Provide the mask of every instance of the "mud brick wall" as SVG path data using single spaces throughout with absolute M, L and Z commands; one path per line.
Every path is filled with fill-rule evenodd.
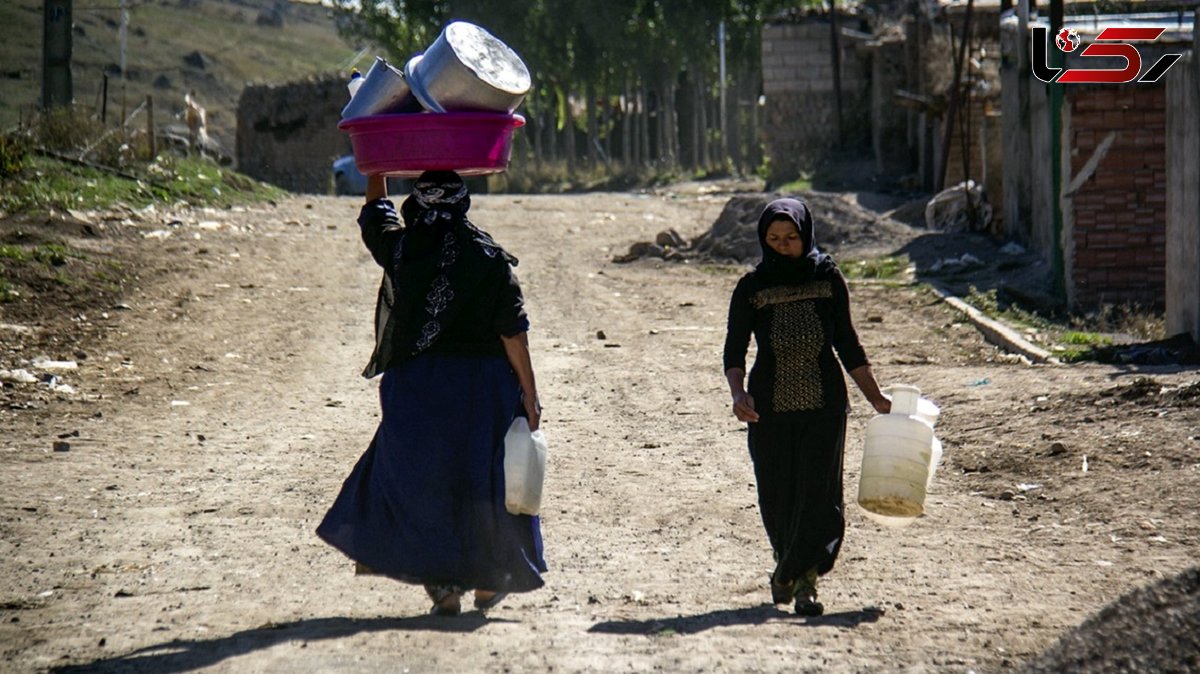
M 313 193 L 329 193 L 332 189 L 331 164 L 334 159 L 350 152 L 350 145 L 347 135 L 336 127 L 348 95 L 343 78 L 329 77 L 275 86 L 247 86 L 240 98 L 237 115 L 236 153 L 239 170 L 255 178 L 296 192 Z
M 1166 87 L 1159 85 L 1110 85 L 1067 88 L 1066 103 L 1071 175 L 1064 178 L 1064 222 L 1069 300 L 1073 306 L 1092 307 L 1104 303 L 1136 303 L 1163 309 L 1165 280 L 1167 200 L 1166 128 Z M 1106 152 L 1103 146 L 1112 137 Z
M 800 172 L 815 169 L 834 150 L 838 141 L 836 104 L 831 47 L 831 29 L 828 16 L 817 16 L 777 22 L 764 26 L 762 40 L 763 86 L 766 102 L 763 133 L 772 182 L 794 179 Z M 843 38 L 840 42 L 840 69 L 844 134 L 849 143 L 867 144 L 870 138 L 870 59 L 855 48 L 854 40 Z M 858 28 L 858 19 L 850 17 L 839 18 L 839 26 Z

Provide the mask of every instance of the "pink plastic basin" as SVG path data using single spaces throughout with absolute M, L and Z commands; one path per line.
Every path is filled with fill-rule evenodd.
M 413 177 L 427 170 L 454 170 L 463 175 L 476 175 L 501 172 L 507 168 L 511 153 L 513 131 L 526 123 L 522 115 L 484 112 L 386 114 L 345 119 L 337 127 L 349 134 L 357 167 L 362 174 Z

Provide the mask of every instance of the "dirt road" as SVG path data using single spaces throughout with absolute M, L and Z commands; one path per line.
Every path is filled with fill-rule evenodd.
M 517 256 L 533 325 L 531 339 L 551 449 L 543 527 L 550 570 L 544 590 L 511 598 L 486 618 L 472 611 L 456 619 L 430 617 L 420 589 L 352 574 L 352 565 L 312 532 L 377 423 L 376 383 L 358 377 L 371 346 L 371 315 L 379 273 L 357 238 L 357 200 L 308 197 L 243 211 L 178 214 L 179 226 L 129 243 L 175 271 L 148 277 L 114 310 L 82 319 L 100 336 L 63 380 L 77 389 L 29 409 L 22 384 L 0 389 L 0 666 L 7 671 L 538 671 L 823 671 L 988 672 L 1017 666 L 1125 591 L 1189 567 L 1200 538 L 1200 408 L 1191 396 L 1197 371 L 1028 366 L 997 351 L 933 295 L 908 285 L 852 285 L 856 323 L 881 383 L 916 383 L 944 409 L 937 431 L 947 450 L 923 519 L 905 529 L 881 529 L 849 503 L 849 529 L 839 564 L 820 586 L 827 616 L 803 619 L 769 606 L 770 553 L 758 517 L 744 428 L 731 415 L 720 365 L 725 309 L 738 269 L 693 263 L 611 263 L 612 254 L 671 225 L 690 238 L 710 227 L 727 197 L 690 190 L 660 195 L 486 196 L 476 198 L 472 217 Z M 856 493 L 867 404 L 857 397 L 851 418 L 845 479 L 848 499 Z M 8 349 L 2 368 L 32 357 L 74 358 L 43 339 L 36 352 Z M 7 342 L 39 327 L 8 325 Z M 150 222 L 126 228 L 142 234 L 162 227 Z

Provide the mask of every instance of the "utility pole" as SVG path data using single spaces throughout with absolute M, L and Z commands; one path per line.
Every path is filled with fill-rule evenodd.
M 726 44 L 725 21 L 721 20 L 718 26 L 719 60 L 719 76 L 720 110 L 719 117 L 721 144 L 721 162 L 724 166 L 728 154 L 729 142 L 727 120 Z
M 1064 225 L 1063 221 L 1062 196 L 1063 165 L 1062 146 L 1063 85 L 1057 82 L 1047 84 L 1049 94 L 1051 149 L 1050 157 L 1052 182 L 1053 252 L 1051 263 L 1055 293 L 1059 299 L 1070 301 L 1068 288 L 1063 236 Z M 1064 0 L 1050 0 L 1049 9 L 1049 36 L 1055 36 L 1062 27 L 1064 18 Z M 1064 66 L 1065 55 L 1060 49 L 1051 49 L 1051 67 L 1060 68 Z
M 119 30 L 120 56 L 121 88 L 121 126 L 124 127 L 126 123 L 127 111 L 127 78 L 126 74 L 127 70 L 127 61 L 126 57 L 127 49 L 127 39 L 129 19 L 128 0 L 120 0 L 121 18 Z
M 73 99 L 73 87 L 71 69 L 73 42 L 72 32 L 73 24 L 73 0 L 44 0 L 42 91 L 42 107 L 47 109 L 55 107 L 69 105 Z
M 157 157 L 157 149 L 154 116 L 154 110 L 153 99 L 151 95 L 146 95 L 147 121 L 148 157 L 151 162 Z

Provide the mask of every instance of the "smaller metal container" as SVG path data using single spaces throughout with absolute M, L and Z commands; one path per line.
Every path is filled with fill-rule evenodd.
M 420 104 L 413 95 L 403 72 L 381 57 L 377 58 L 351 99 L 343 109 L 341 115 L 343 119 L 390 113 L 416 112 L 422 109 Z

